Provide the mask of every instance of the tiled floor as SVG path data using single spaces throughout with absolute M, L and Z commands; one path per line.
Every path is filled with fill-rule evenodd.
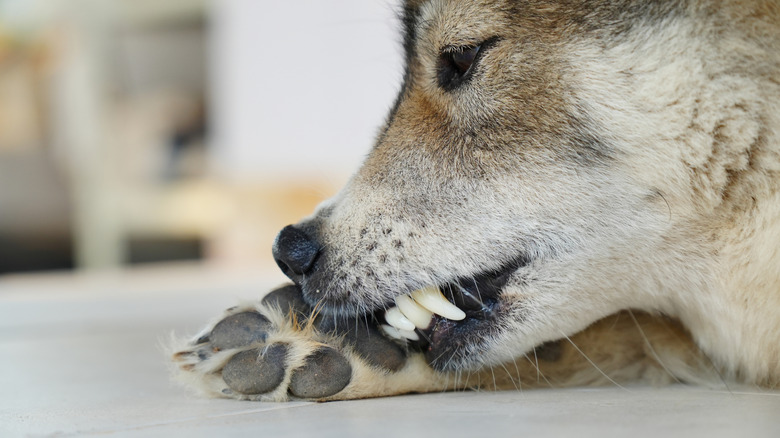
M 0 437 L 129 436 L 175 437 L 179 436 L 346 437 L 388 436 L 419 437 L 548 436 L 683 437 L 780 437 L 780 393 L 741 388 L 726 392 L 687 387 L 574 389 L 492 393 L 450 393 L 319 404 L 300 402 L 269 404 L 195 398 L 169 383 L 161 345 L 172 329 L 180 333 L 193 333 L 209 318 L 241 299 L 249 299 L 281 280 L 276 274 L 223 272 L 199 267 L 183 267 L 118 274 L 90 276 L 46 276 L 0 279 Z

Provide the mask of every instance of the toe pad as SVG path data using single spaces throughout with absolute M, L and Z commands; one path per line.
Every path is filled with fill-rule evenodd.
M 244 347 L 256 342 L 264 342 L 271 325 L 268 319 L 256 312 L 242 312 L 230 316 L 224 319 L 217 324 L 212 331 L 209 337 L 211 343 L 214 348 L 221 350 Z
M 275 344 L 263 349 L 254 349 L 241 352 L 235 355 L 222 370 L 222 377 L 228 387 L 237 392 L 244 394 L 261 394 L 269 392 L 276 388 L 284 380 L 285 368 L 285 360 L 287 352 L 287 346 L 283 344 Z
M 352 377 L 352 367 L 346 358 L 333 348 L 327 347 L 321 347 L 308 357 L 304 365 L 293 372 L 290 384 L 290 391 L 294 396 L 302 398 L 321 398 L 330 396 L 339 392 L 348 385 Z

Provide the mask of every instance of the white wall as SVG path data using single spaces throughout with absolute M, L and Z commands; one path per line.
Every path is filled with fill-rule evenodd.
M 392 0 L 216 0 L 214 4 L 211 60 L 213 143 L 218 173 L 233 179 L 255 181 L 283 178 L 346 178 L 362 161 L 394 100 L 402 79 L 402 59 L 399 26 L 396 15 L 398 5 Z

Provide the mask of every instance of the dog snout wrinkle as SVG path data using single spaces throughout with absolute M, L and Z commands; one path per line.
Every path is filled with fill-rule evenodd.
M 273 255 L 276 262 L 285 275 L 295 282 L 298 283 L 301 276 L 309 272 L 312 268 L 317 257 L 321 250 L 321 246 L 315 238 L 292 225 L 288 225 L 280 231 L 275 240 L 273 247 Z

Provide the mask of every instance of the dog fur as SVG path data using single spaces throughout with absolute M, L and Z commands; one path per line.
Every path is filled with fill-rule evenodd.
M 349 398 L 478 386 L 500 388 L 539 383 L 566 385 L 612 382 L 733 381 L 775 387 L 780 383 L 780 6 L 775 0 L 557 0 L 409 0 L 402 6 L 407 68 L 401 92 L 367 159 L 344 189 L 296 227 L 315 237 L 321 246 L 315 269 L 296 280 L 307 300 L 325 313 L 355 316 L 374 313 L 406 292 L 516 265 L 499 297 L 498 314 L 451 340 L 441 357 L 400 373 L 407 380 L 376 372 L 353 377 L 361 384 L 332 398 Z M 453 85 L 441 80 L 442 64 L 449 53 L 483 44 L 463 83 Z M 536 346 L 562 339 L 552 360 L 532 356 Z

